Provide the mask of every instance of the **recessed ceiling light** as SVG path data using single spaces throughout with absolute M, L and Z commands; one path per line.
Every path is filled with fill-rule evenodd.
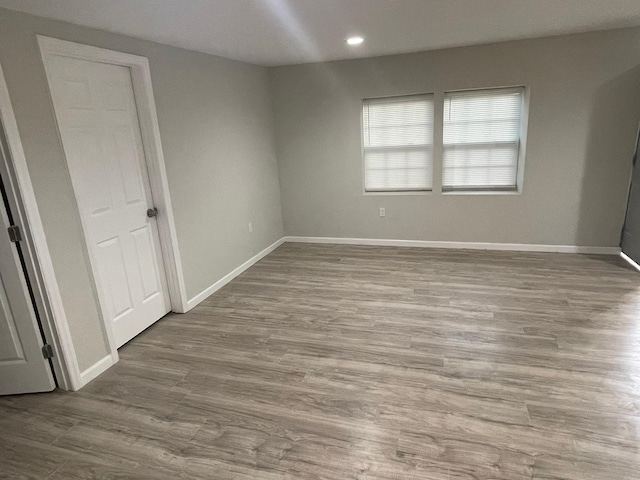
M 349 37 L 347 40 L 347 44 L 352 45 L 358 45 L 363 43 L 364 41 L 365 40 L 361 37 L 359 36 L 355 36 L 353 37 Z

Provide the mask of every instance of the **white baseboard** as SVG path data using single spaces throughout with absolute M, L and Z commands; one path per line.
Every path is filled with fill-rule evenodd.
M 110 354 L 109 354 L 94 364 L 90 367 L 80 373 L 80 381 L 81 385 L 74 390 L 77 390 L 84 386 L 111 367 L 117 360 Z
M 622 252 L 620 252 L 620 256 L 628 263 L 634 268 L 639 271 L 640 271 L 640 265 L 633 260 L 625 254 Z
M 616 255 L 620 254 L 620 247 L 581 246 L 565 245 L 524 244 L 506 243 L 462 242 L 382 239 L 347 238 L 333 237 L 319 237 L 285 236 L 284 242 L 361 245 L 430 248 L 459 249 L 494 250 L 532 252 L 567 253 L 595 254 Z
M 222 278 L 187 302 L 187 311 L 189 311 L 200 303 L 253 265 L 276 249 L 285 242 L 285 236 L 272 244 L 233 270 Z

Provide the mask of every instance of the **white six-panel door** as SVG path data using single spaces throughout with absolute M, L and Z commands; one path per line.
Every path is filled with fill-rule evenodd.
M 99 298 L 106 321 L 111 323 L 116 345 L 121 346 L 171 310 L 161 252 L 156 220 L 147 216 L 147 211 L 153 204 L 130 71 L 127 67 L 49 54 L 46 66 L 57 121 L 82 222 Z

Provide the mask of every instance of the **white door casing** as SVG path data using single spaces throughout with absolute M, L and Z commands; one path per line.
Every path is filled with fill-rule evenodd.
M 115 346 L 119 347 L 152 324 L 171 310 L 156 219 L 147 217 L 146 213 L 153 205 L 133 86 L 130 67 L 51 54 L 47 55 L 46 70 L 58 126 L 79 210 L 100 303 L 105 321 L 111 325 Z
M 0 198 L 0 282 L 0 395 L 52 391 L 55 385 L 49 363 L 42 354 L 43 343 L 33 305 L 31 301 L 16 245 L 10 241 L 7 230 L 10 225 L 8 214 L 4 203 Z M 0 156 L 4 154 L 0 146 Z
M 22 240 L 20 244 L 44 335 L 53 350 L 53 356 L 50 360 L 58 387 L 65 390 L 75 390 L 80 388 L 80 371 L 74 351 L 68 324 L 54 272 L 50 254 L 23 149 L 3 70 L 0 63 L 0 142 L 5 156 L 0 160 L 0 168 L 14 222 L 21 227 Z

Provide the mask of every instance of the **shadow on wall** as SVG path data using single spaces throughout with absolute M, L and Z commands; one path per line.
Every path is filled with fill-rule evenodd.
M 625 213 L 635 139 L 640 118 L 640 64 L 598 88 L 592 111 L 582 184 L 576 240 L 576 245 L 611 246 L 618 245 Z

